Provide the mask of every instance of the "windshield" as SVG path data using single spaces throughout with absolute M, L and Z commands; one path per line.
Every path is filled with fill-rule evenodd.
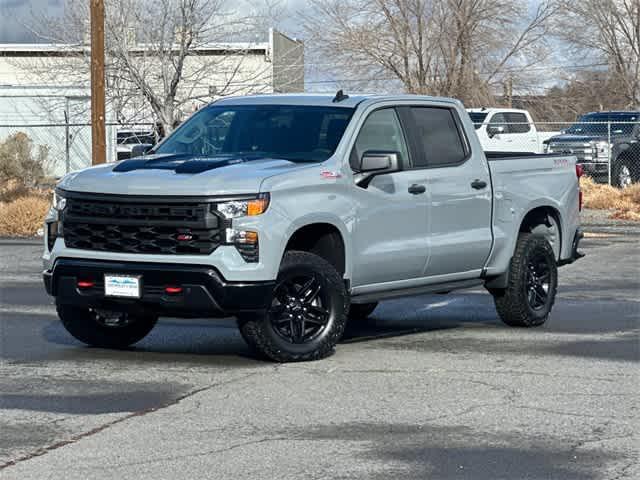
M 631 135 L 634 128 L 640 120 L 640 113 L 618 114 L 599 113 L 597 114 L 589 114 L 581 116 L 576 124 L 573 125 L 565 132 L 570 134 L 599 136 L 616 135 Z
M 297 162 L 321 162 L 329 158 L 334 152 L 344 132 L 353 112 L 353 108 L 339 107 L 276 105 L 221 106 L 212 105 L 198 112 L 182 125 L 156 149 L 154 153 L 182 153 L 205 157 L 220 156 L 239 156 L 253 158 L 279 158 Z
M 474 124 L 475 129 L 479 129 L 486 118 L 487 117 L 487 113 L 475 112 L 468 112 L 471 119 Z
M 117 143 L 121 145 L 140 144 L 154 144 L 155 140 L 152 133 L 142 132 L 132 132 L 122 131 L 117 133 Z

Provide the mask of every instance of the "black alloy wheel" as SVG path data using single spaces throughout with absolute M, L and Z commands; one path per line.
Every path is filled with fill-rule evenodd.
M 534 311 L 538 311 L 544 308 L 547 304 L 549 297 L 551 274 L 551 259 L 541 251 L 537 250 L 530 255 L 527 266 L 525 286 L 529 305 Z
M 520 327 L 533 327 L 543 325 L 548 318 L 555 300 L 558 282 L 556 257 L 552 247 L 544 236 L 528 233 L 521 233 L 518 238 L 515 251 L 510 263 L 508 274 L 508 283 L 506 288 L 491 289 L 497 312 L 504 323 L 511 326 Z
M 285 278 L 276 286 L 273 301 L 268 314 L 273 330 L 283 339 L 293 344 L 301 344 L 310 342 L 319 336 L 326 327 L 332 315 L 326 306 L 330 303 L 328 297 L 315 273 L 305 275 L 301 274 Z
M 314 253 L 302 251 L 287 251 L 281 264 L 271 304 L 266 312 L 246 312 L 238 315 L 238 324 L 242 336 L 252 351 L 260 356 L 279 362 L 308 361 L 324 358 L 332 354 L 344 331 L 349 307 L 349 298 L 343 278 L 333 265 Z

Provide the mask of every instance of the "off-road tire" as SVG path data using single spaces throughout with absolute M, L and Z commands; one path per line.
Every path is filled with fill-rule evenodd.
M 130 315 L 128 324 L 118 326 L 106 326 L 99 322 L 95 312 L 91 309 L 65 305 L 57 305 L 58 316 L 66 330 L 76 339 L 90 346 L 113 349 L 120 349 L 128 347 L 143 339 L 153 328 L 157 321 L 158 317 L 154 315 Z
M 371 303 L 365 303 L 361 304 L 351 303 L 349 311 L 348 316 L 350 320 L 361 320 L 365 319 L 371 315 L 377 306 L 379 302 L 375 302 Z
M 626 188 L 640 181 L 640 165 L 638 165 L 630 155 L 622 155 L 613 162 L 612 183 L 617 187 L 622 188 Z M 621 174 L 625 168 L 627 173 L 628 171 L 630 184 L 624 184 L 621 180 L 622 176 Z M 640 162 L 640 159 L 636 160 Z
M 318 256 L 308 252 L 291 250 L 286 252 L 282 261 L 276 283 L 276 288 L 288 278 L 300 274 L 313 275 L 320 284 L 328 301 L 329 319 L 321 333 L 315 338 L 306 343 L 297 344 L 288 342 L 279 336 L 272 324 L 269 312 L 240 315 L 237 320 L 242 336 L 252 350 L 257 351 L 260 355 L 277 362 L 290 362 L 311 361 L 324 358 L 332 354 L 344 331 L 349 307 L 349 299 L 344 282 L 337 270 L 330 263 Z
M 515 251 L 509 266 L 509 280 L 507 288 L 490 290 L 494 298 L 496 309 L 501 319 L 505 324 L 516 327 L 533 327 L 543 325 L 548 318 L 554 302 L 557 290 L 557 267 L 553 250 L 549 243 L 541 236 L 528 233 L 521 233 L 518 238 Z M 549 262 L 549 283 L 546 301 L 539 309 L 533 309 L 528 298 L 527 279 L 530 259 L 537 255 L 543 255 Z

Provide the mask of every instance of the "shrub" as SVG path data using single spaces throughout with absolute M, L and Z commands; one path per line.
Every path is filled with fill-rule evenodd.
M 0 203 L 0 236 L 35 236 L 38 230 L 43 227 L 44 218 L 50 206 L 50 198 L 39 194 L 32 194 L 32 195 L 20 197 L 13 201 L 8 203 Z
M 32 140 L 24 132 L 17 132 L 7 138 L 4 142 L 0 143 L 0 181 L 5 182 L 13 179 L 18 180 L 27 186 L 34 186 L 44 175 L 43 167 L 47 159 L 48 153 L 48 148 L 42 145 L 35 147 Z
M 611 217 L 616 219 L 640 221 L 640 184 L 635 184 L 625 189 L 620 189 L 607 185 L 595 183 L 590 177 L 581 177 L 581 186 L 584 196 L 584 204 L 585 208 L 596 209 L 613 210 Z

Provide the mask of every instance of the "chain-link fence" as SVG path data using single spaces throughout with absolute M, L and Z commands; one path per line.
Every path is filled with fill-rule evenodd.
M 586 173 L 597 181 L 623 187 L 640 181 L 640 122 L 498 122 L 490 121 L 475 124 L 477 134 L 485 151 L 535 153 L 556 153 L 576 156 L 578 162 L 583 164 Z M 23 134 L 30 140 L 34 156 L 43 151 L 45 172 L 48 176 L 59 177 L 68 172 L 91 166 L 91 125 L 87 123 L 70 124 L 42 124 L 0 125 L 0 145 L 16 134 Z M 142 143 L 155 143 L 155 132 L 152 124 L 107 124 L 107 161 L 115 161 L 130 157 L 133 146 Z
M 12 125 L 0 124 L 0 145 L 19 138 L 21 145 L 29 145 L 30 152 L 21 147 L 20 155 L 29 155 L 34 159 L 41 159 L 46 177 L 60 177 L 67 173 L 90 166 L 92 157 L 91 124 L 85 123 L 43 124 L 18 124 Z M 128 158 L 134 145 L 141 143 L 155 143 L 155 134 L 152 124 L 116 124 L 108 123 L 106 129 L 107 161 L 115 161 L 119 159 Z
M 597 181 L 623 187 L 640 181 L 640 121 L 574 122 L 489 122 L 475 123 L 476 132 L 485 151 L 535 153 L 552 153 L 574 155 L 579 163 L 584 166 L 585 173 Z

